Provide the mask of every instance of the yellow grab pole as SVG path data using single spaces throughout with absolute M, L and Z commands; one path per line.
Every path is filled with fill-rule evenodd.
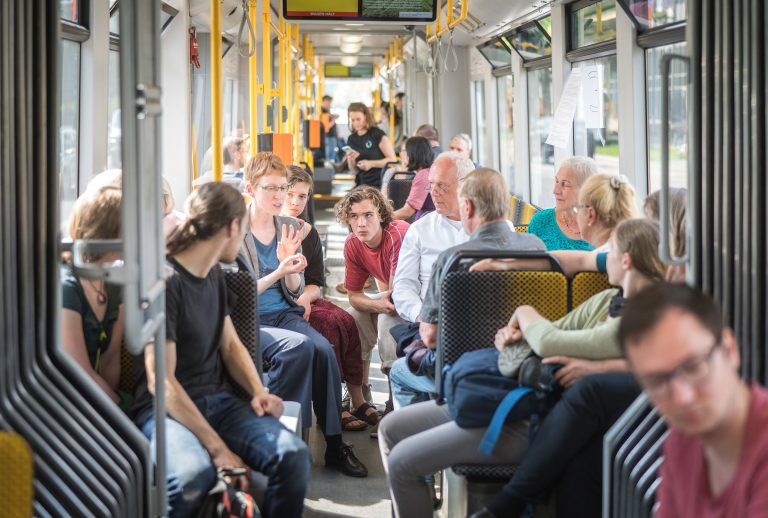
M 292 39 L 293 33 L 291 24 L 286 23 L 285 32 L 286 37 L 285 42 L 286 53 L 285 72 L 285 83 L 284 87 L 285 91 L 285 99 L 288 116 L 286 127 L 286 131 L 292 134 L 294 130 L 293 125 L 293 121 L 291 115 L 291 111 L 293 103 L 293 94 L 292 90 L 293 84 L 293 71 L 291 63 L 293 62 L 292 47 Z
M 393 146 L 397 145 L 394 140 L 395 134 L 395 118 L 394 97 L 395 93 L 394 78 L 395 69 L 391 66 L 388 71 L 389 85 L 389 117 L 390 141 Z M 390 52 L 390 59 L 392 55 Z
M 318 79 L 318 83 L 316 101 L 316 106 L 322 106 L 322 99 L 324 95 L 324 67 L 322 61 L 318 58 L 317 75 Z M 319 117 L 319 111 L 318 114 Z
M 222 128 L 222 112 L 221 99 L 222 95 L 221 80 L 221 23 L 220 0 L 210 0 L 211 14 L 211 30 L 210 34 L 211 40 L 211 108 L 212 126 L 211 131 L 212 137 L 213 181 L 221 181 L 223 177 Z
M 452 29 L 461 23 L 467 18 L 468 14 L 468 4 L 469 0 L 461 0 L 461 7 L 460 16 L 457 18 L 453 18 L 451 22 L 448 23 L 448 28 Z M 449 7 L 452 13 L 452 0 L 449 0 Z
M 198 168 L 197 155 L 196 128 L 192 125 L 192 161 L 193 183 L 194 187 L 195 183 L 199 176 Z
M 277 117 L 278 122 L 277 125 L 279 133 L 285 133 L 285 122 L 283 117 L 283 113 L 286 108 L 285 86 L 286 80 L 286 68 L 288 65 L 286 61 L 285 42 L 285 35 L 286 29 L 284 19 L 280 16 L 279 24 L 280 30 L 280 34 L 278 43 L 279 51 L 279 107 Z
M 300 102 L 301 93 L 299 80 L 300 74 L 299 65 L 299 61 L 296 59 L 294 71 L 294 96 L 295 100 L 292 109 L 292 116 L 294 123 L 293 133 L 294 147 L 293 145 L 294 151 L 296 157 L 300 157 L 299 145 L 300 121 Z
M 258 61 L 256 51 L 256 43 L 255 38 L 249 39 L 251 56 L 249 58 L 249 118 L 251 155 L 255 155 L 258 151 L 257 134 L 258 136 L 258 88 L 257 83 L 258 69 L 257 71 Z M 252 27 L 257 28 L 257 0 L 249 0 L 249 9 L 248 14 Z
M 262 33 L 263 37 L 262 44 L 262 78 L 263 86 L 262 105 L 263 109 L 262 114 L 262 125 L 264 133 L 271 133 L 272 129 L 268 122 L 267 113 L 271 103 L 271 22 L 270 4 L 267 0 L 262 0 Z

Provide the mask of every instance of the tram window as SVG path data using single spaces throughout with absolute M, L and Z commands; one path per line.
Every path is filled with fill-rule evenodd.
M 76 24 L 80 24 L 80 2 L 77 0 L 59 0 L 59 8 L 60 18 L 74 23 Z
M 593 44 L 616 39 L 616 9 L 615 0 L 602 0 L 580 9 L 575 9 L 571 14 L 571 50 Z
M 674 187 L 687 187 L 687 160 L 688 156 L 687 143 L 688 132 L 687 125 L 687 82 L 688 72 L 686 66 L 679 61 L 672 61 L 671 66 L 669 101 L 669 135 L 670 184 Z M 661 86 L 660 63 L 662 56 L 669 53 L 687 55 L 686 42 L 646 50 L 646 72 L 647 78 L 646 89 L 647 93 L 646 108 L 647 112 L 649 192 L 660 188 L 661 160 L 661 125 L 666 122 L 661 120 Z
M 514 136 L 513 113 L 514 87 L 514 76 L 510 74 L 497 78 L 498 108 L 499 140 L 499 156 L 500 170 L 507 180 L 510 191 L 515 193 L 514 176 Z
M 535 69 L 528 72 L 528 116 L 530 179 L 530 199 L 532 203 L 541 207 L 551 207 L 554 203 L 551 191 L 551 187 L 554 180 L 554 147 L 545 143 L 549 133 L 553 115 L 552 69 L 548 68 Z
M 602 128 L 586 128 L 585 108 L 582 103 L 578 103 L 574 123 L 573 138 L 575 155 L 588 156 L 595 159 L 601 172 L 618 174 L 620 170 L 619 163 L 619 128 L 618 105 L 617 72 L 617 61 L 616 54 L 608 57 L 574 63 L 573 68 L 587 68 L 596 67 L 601 71 L 603 79 L 601 96 L 603 115 Z
M 107 133 L 108 143 L 108 168 L 122 168 L 121 151 L 121 121 L 120 90 L 119 71 L 120 53 L 112 49 L 109 54 L 108 108 L 108 129 Z
M 119 36 L 120 32 L 119 12 L 119 8 L 112 9 L 112 5 L 110 8 L 109 28 L 109 32 L 115 36 Z
M 686 0 L 620 0 L 642 29 L 654 29 L 672 23 L 684 21 L 686 18 Z
M 550 38 L 544 27 L 535 21 L 514 29 L 500 38 L 509 48 L 516 50 L 523 60 L 527 61 L 545 57 L 551 55 L 551 45 Z M 551 18 L 548 17 L 543 20 L 549 20 L 548 26 L 551 26 Z
M 61 98 L 59 140 L 60 180 L 61 204 L 60 211 L 61 221 L 65 222 L 78 195 L 79 135 L 80 75 L 80 43 L 68 40 L 61 40 Z
M 485 147 L 486 146 L 487 128 L 485 112 L 485 93 L 484 91 L 485 85 L 483 80 L 477 80 L 472 83 L 473 87 L 474 113 L 474 126 L 475 152 L 474 156 L 476 161 L 481 164 L 488 164 Z

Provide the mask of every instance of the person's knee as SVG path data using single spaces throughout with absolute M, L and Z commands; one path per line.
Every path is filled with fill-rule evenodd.
M 296 435 L 285 429 L 279 432 L 277 454 L 277 460 L 273 477 L 290 480 L 295 484 L 299 485 L 305 488 L 309 482 L 312 458 L 309 449 L 305 443 Z
M 390 481 L 395 484 L 410 484 L 422 479 L 428 473 L 421 473 L 418 460 L 414 457 L 413 452 L 402 443 L 395 445 L 389 452 L 386 458 L 387 470 Z
M 176 457 L 175 461 L 169 470 L 168 481 L 169 505 L 172 511 L 179 511 L 181 516 L 188 510 L 195 509 L 201 505 L 205 497 L 216 481 L 216 470 L 208 457 L 188 454 Z

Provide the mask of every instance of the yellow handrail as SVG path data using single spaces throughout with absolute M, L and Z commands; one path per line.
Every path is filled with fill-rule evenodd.
M 454 18 L 453 11 L 453 0 L 448 0 L 447 9 L 447 18 L 445 26 L 441 26 L 441 14 L 442 10 L 438 4 L 438 9 L 437 18 L 434 29 L 429 25 L 427 25 L 427 43 L 431 43 L 435 41 L 439 38 L 446 32 L 453 29 L 462 22 L 465 21 L 468 15 L 468 6 L 469 0 L 461 0 L 461 11 L 458 18 Z
M 465 21 L 468 15 L 468 6 L 469 0 L 461 0 L 461 9 L 460 16 L 457 18 L 452 20 L 448 25 L 449 29 L 452 29 L 464 21 Z M 449 7 L 451 14 L 451 18 L 453 13 L 453 0 L 449 0 Z
M 293 133 L 293 123 L 290 112 L 290 108 L 293 103 L 293 95 L 292 88 L 293 84 L 292 73 L 293 71 L 291 63 L 293 62 L 292 51 L 292 43 L 293 31 L 291 23 L 286 23 L 285 30 L 285 49 L 286 54 L 285 67 L 285 81 L 284 86 L 285 94 L 286 110 L 288 110 L 288 118 L 286 126 L 287 133 Z
M 222 125 L 222 112 L 221 99 L 222 95 L 221 78 L 221 62 L 222 58 L 221 47 L 221 23 L 220 0 L 210 0 L 211 18 L 211 117 L 212 151 L 213 181 L 219 181 L 223 180 Z
M 258 62 L 256 50 L 256 42 L 255 38 L 249 38 L 249 50 L 251 54 L 249 58 L 249 116 L 250 138 L 251 154 L 253 155 L 258 152 L 258 145 L 257 141 L 258 129 L 257 113 L 258 93 Z M 248 14 L 252 27 L 257 27 L 257 0 L 249 0 L 249 7 Z
M 272 133 L 271 127 L 268 123 L 267 113 L 271 103 L 271 50 L 271 35 L 270 31 L 272 24 L 271 20 L 270 3 L 266 1 L 262 0 L 262 83 L 263 87 L 262 104 L 262 126 L 264 133 Z
M 281 15 L 279 22 L 280 28 L 278 39 L 279 79 L 279 103 L 277 116 L 277 131 L 280 133 L 285 133 L 285 122 L 283 117 L 283 113 L 286 108 L 285 86 L 286 80 L 286 67 L 289 66 L 287 62 L 285 48 L 285 22 Z

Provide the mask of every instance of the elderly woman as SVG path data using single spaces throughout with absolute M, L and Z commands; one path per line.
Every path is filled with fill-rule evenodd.
M 592 246 L 583 237 L 576 222 L 576 217 L 572 209 L 578 202 L 580 189 L 586 180 L 597 172 L 596 163 L 591 158 L 577 156 L 570 158 L 563 163 L 558 170 L 554 180 L 553 194 L 555 199 L 555 207 L 537 212 L 529 223 L 528 232 L 537 235 L 545 244 L 548 250 L 591 250 Z

